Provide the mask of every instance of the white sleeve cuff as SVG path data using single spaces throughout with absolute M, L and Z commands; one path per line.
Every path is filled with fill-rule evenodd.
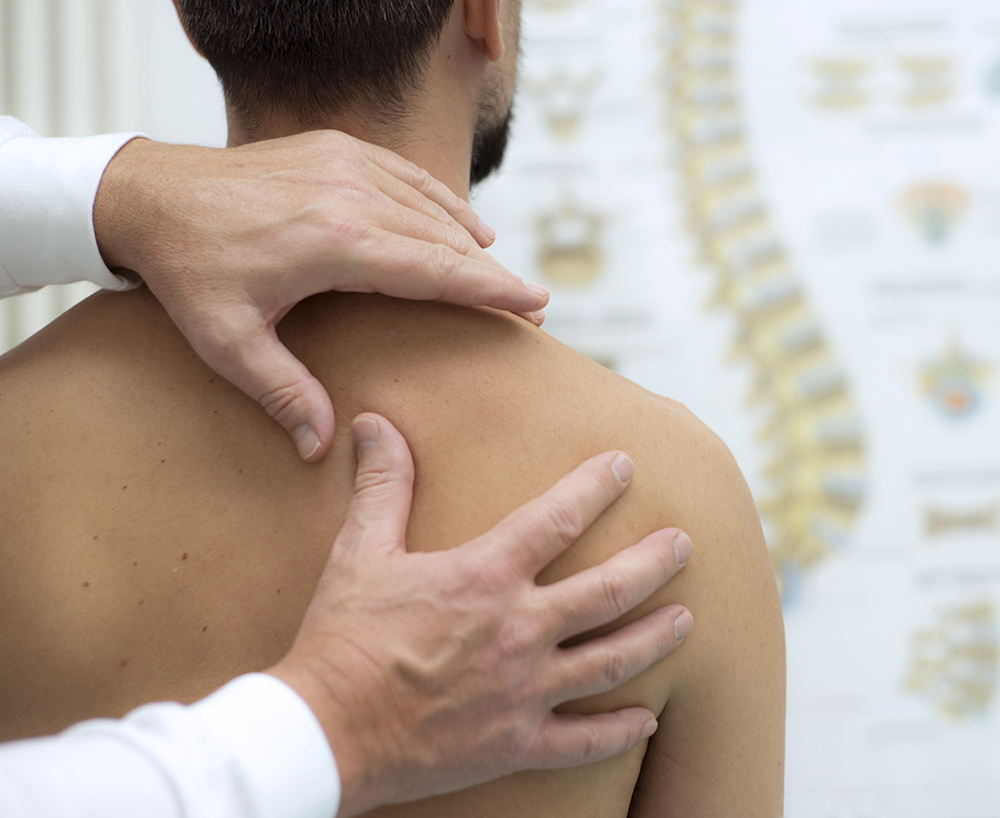
M 192 707 L 169 702 L 139 708 L 121 720 L 95 720 L 76 725 L 58 736 L 0 745 L 0 814 L 7 818 L 218 818 L 333 818 L 339 809 L 340 780 L 328 742 L 311 710 L 291 688 L 267 674 L 251 674 L 238 678 Z
M 191 708 L 206 733 L 212 735 L 222 757 L 228 758 L 232 777 L 244 783 L 248 791 L 248 801 L 255 805 L 254 815 L 263 818 L 333 818 L 340 808 L 340 777 L 328 740 L 311 709 L 292 688 L 272 675 L 257 673 L 239 677 Z
M 93 209 L 99 184 L 107 165 L 125 143 L 143 134 L 119 134 L 80 138 L 41 139 L 15 120 L 0 117 L 0 242 L 0 297 L 17 294 L 47 285 L 89 280 L 104 288 L 118 290 L 129 289 L 139 284 L 110 273 L 100 254 L 93 228 Z

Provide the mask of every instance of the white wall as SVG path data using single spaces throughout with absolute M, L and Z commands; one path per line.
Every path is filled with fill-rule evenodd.
M 189 47 L 170 0 L 0 0 L 0 111 L 20 118 L 44 136 L 84 136 L 103 132 L 142 131 L 159 140 L 219 146 L 225 145 L 226 133 L 222 96 L 211 68 Z M 87 283 L 63 288 L 52 288 L 0 303 L 0 350 L 11 347 L 41 328 L 59 313 L 94 291 Z

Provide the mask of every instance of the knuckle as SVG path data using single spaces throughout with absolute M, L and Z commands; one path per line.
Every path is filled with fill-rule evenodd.
M 609 612 L 616 617 L 625 613 L 633 607 L 633 596 L 630 585 L 626 578 L 620 572 L 610 572 L 604 574 L 601 579 L 602 592 Z
M 560 541 L 569 543 L 575 541 L 583 529 L 583 519 L 580 512 L 576 507 L 564 500 L 559 498 L 551 500 L 547 507 L 547 526 L 551 535 L 555 537 Z
M 538 759 L 544 756 L 546 742 L 528 715 L 520 712 L 514 721 L 506 732 L 503 743 L 504 747 L 501 753 L 501 769 L 505 772 L 513 772 L 538 766 Z
M 628 673 L 629 669 L 627 660 L 623 653 L 617 649 L 609 649 L 604 659 L 603 676 L 603 680 L 607 685 L 607 689 L 612 689 L 618 686 L 628 678 Z
M 259 402 L 271 417 L 283 425 L 289 420 L 291 415 L 296 409 L 303 394 L 302 385 L 297 383 L 278 387 L 264 394 L 259 398 Z
M 401 464 L 377 463 L 370 462 L 363 468 L 358 470 L 355 481 L 355 490 L 369 492 L 383 486 L 394 482 L 400 477 L 408 477 L 406 473 L 401 473 Z
M 465 256 L 471 256 L 475 251 L 475 246 L 463 229 L 457 226 L 447 225 L 446 228 L 448 238 L 448 242 L 455 251 Z
M 425 195 L 429 194 L 432 190 L 434 186 L 434 180 L 430 173 L 425 169 L 417 165 L 411 163 L 410 168 L 411 182 L 412 186 Z
M 245 328 L 221 313 L 216 320 L 204 322 L 200 321 L 192 328 L 197 340 L 195 344 L 196 348 L 210 350 L 213 356 L 217 356 L 223 360 L 235 363 L 239 356 L 240 349 L 247 336 Z
M 333 244 L 349 246 L 362 243 L 370 238 L 372 231 L 372 225 L 361 219 L 345 217 L 343 213 L 330 213 L 324 215 L 320 221 L 320 228 L 323 233 Z
M 177 320 L 191 340 L 196 349 L 208 349 L 236 364 L 245 353 L 244 346 L 264 330 L 265 324 L 259 310 L 251 304 L 246 304 L 234 301 L 233 294 L 220 291 L 210 297 L 203 293 L 196 295 L 194 300 L 185 303 L 183 314 Z
M 324 142 L 328 144 L 331 150 L 335 150 L 340 155 L 354 156 L 363 154 L 362 147 L 357 139 L 339 130 L 326 129 L 319 133 L 319 138 Z
M 603 737 L 597 726 L 592 724 L 585 724 L 581 732 L 581 736 L 579 748 L 579 759 L 581 764 L 586 764 L 595 762 L 599 760 L 603 757 L 604 743 Z
M 455 277 L 458 271 L 458 257 L 454 250 L 443 244 L 434 244 L 430 247 L 428 263 L 430 268 L 439 278 L 442 284 Z
M 529 652 L 539 643 L 541 636 L 539 627 L 532 621 L 523 617 L 509 617 L 502 627 L 498 637 L 498 643 L 501 653 L 509 659 L 520 657 Z
M 429 204 L 429 208 L 433 217 L 438 221 L 450 226 L 453 226 L 455 223 L 450 214 L 445 208 L 436 202 L 432 201 Z
M 375 200 L 379 192 L 369 183 L 357 177 L 353 178 L 349 177 L 340 179 L 337 184 L 337 189 L 341 196 L 363 203 L 369 203 Z M 360 176 L 364 170 L 363 166 L 357 165 L 352 165 L 351 169 Z
M 467 586 L 479 592 L 490 596 L 498 594 L 508 587 L 513 574 L 504 563 L 485 555 L 476 555 L 466 559 L 463 564 L 464 570 L 464 576 Z
M 384 502 L 389 501 L 396 496 L 396 484 L 399 476 L 386 467 L 362 470 L 356 475 L 354 490 L 356 495 L 364 495 L 369 502 Z

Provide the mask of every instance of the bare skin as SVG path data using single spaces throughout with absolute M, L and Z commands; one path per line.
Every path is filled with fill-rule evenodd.
M 330 549 L 321 532 L 340 529 L 351 494 L 356 456 L 347 423 L 337 434 L 330 454 L 319 467 L 303 464 L 260 408 L 201 364 L 148 292 L 92 298 L 0 362 L 0 524 L 4 532 L 0 578 L 0 721 L 9 737 L 48 732 L 94 715 L 117 715 L 154 698 L 194 701 L 241 672 L 273 666 L 289 650 Z M 592 455 L 615 449 L 630 452 L 638 470 L 627 493 L 540 579 L 546 583 L 594 565 L 659 529 L 675 526 L 689 533 L 697 551 L 681 575 L 618 624 L 676 601 L 693 611 L 698 626 L 680 651 L 611 693 L 578 701 L 565 710 L 588 714 L 641 704 L 662 716 L 652 741 L 619 758 L 577 769 L 519 774 L 429 801 L 387 808 L 381 816 L 626 816 L 777 816 L 781 813 L 784 709 L 784 658 L 780 610 L 756 514 L 741 477 L 725 447 L 679 404 L 651 395 L 563 347 L 530 324 L 512 316 L 440 305 L 405 304 L 375 296 L 320 296 L 299 306 L 281 326 L 282 338 L 328 388 L 340 418 L 372 410 L 392 420 L 411 444 L 417 475 L 407 544 L 410 551 L 455 547 L 482 533 Z
M 491 245 L 496 234 L 478 219 L 466 201 L 421 169 L 389 151 L 335 131 L 318 131 L 227 150 L 163 144 L 136 138 L 121 150 L 104 174 L 94 207 L 94 228 L 107 266 L 136 272 L 145 281 L 207 364 L 258 402 L 287 430 L 304 460 L 319 461 L 331 443 L 335 418 L 326 391 L 278 340 L 274 325 L 302 298 L 324 291 L 379 292 L 401 298 L 429 299 L 509 309 L 540 325 L 548 297 L 543 288 L 522 282 L 479 248 Z

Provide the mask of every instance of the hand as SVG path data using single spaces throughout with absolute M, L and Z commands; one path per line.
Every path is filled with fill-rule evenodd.
M 316 462 L 325 455 L 333 438 L 334 410 L 326 390 L 277 338 L 276 325 L 297 302 L 313 294 L 331 290 L 380 293 L 401 298 L 447 301 L 515 311 L 540 325 L 548 298 L 545 288 L 526 284 L 482 251 L 496 237 L 464 201 L 424 171 L 391 152 L 337 132 L 326 130 L 224 150 L 133 140 L 121 150 L 106 170 L 95 202 L 94 222 L 99 248 L 108 266 L 140 274 L 204 362 L 259 403 L 290 433 L 303 459 Z
M 664 607 L 607 636 L 562 649 L 560 642 L 622 616 L 668 581 L 679 569 L 673 541 L 687 537 L 674 529 L 657 532 L 601 565 L 545 587 L 536 585 L 535 576 L 573 542 L 625 489 L 635 467 L 625 455 L 611 451 L 587 461 L 540 498 L 519 509 L 486 534 L 455 550 L 406 553 L 405 538 L 412 494 L 413 462 L 403 437 L 385 418 L 360 415 L 352 426 L 359 456 L 354 498 L 294 646 L 286 658 L 268 671 L 294 687 L 315 712 L 330 742 L 342 777 L 341 818 L 386 804 L 454 790 L 523 769 L 564 767 L 597 761 L 627 751 L 657 728 L 653 712 L 639 706 L 594 716 L 556 715 L 552 709 L 563 702 L 610 690 L 670 653 L 691 628 L 690 614 L 681 606 Z

